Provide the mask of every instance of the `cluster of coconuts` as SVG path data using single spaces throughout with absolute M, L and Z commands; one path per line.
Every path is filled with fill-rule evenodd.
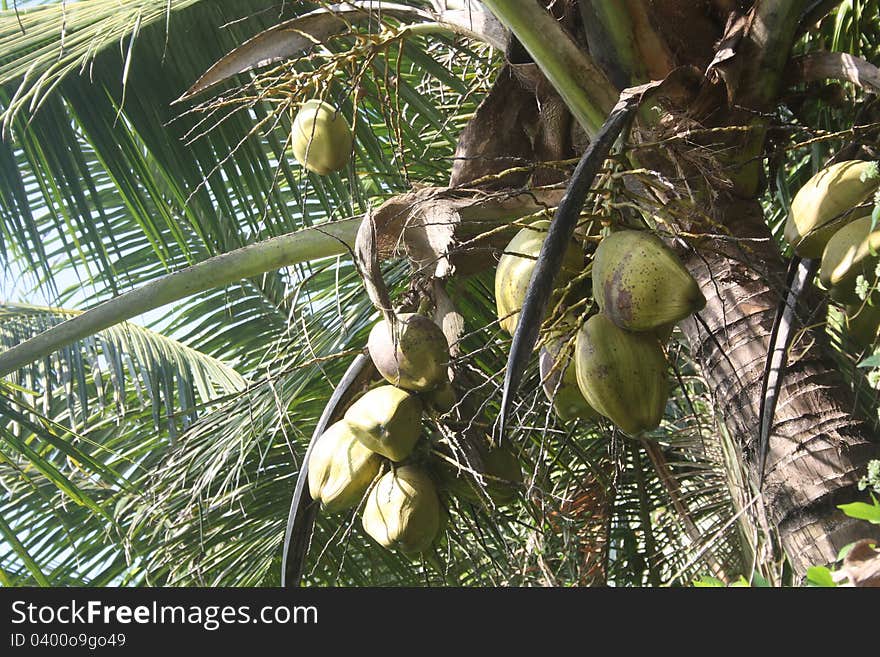
M 308 170 L 321 175 L 325 175 L 342 169 L 349 163 L 353 141 L 351 130 L 343 115 L 328 103 L 318 99 L 311 99 L 301 105 L 293 121 L 291 140 L 292 151 L 297 161 Z
M 428 550 L 438 536 L 447 514 L 441 497 L 451 493 L 470 500 L 466 481 L 449 468 L 438 465 L 430 451 L 417 449 L 423 435 L 422 421 L 425 410 L 448 413 L 458 401 L 448 375 L 449 347 L 442 329 L 429 318 L 419 313 L 401 313 L 389 321 L 384 319 L 374 324 L 368 339 L 368 353 L 385 382 L 366 392 L 347 409 L 342 419 L 328 427 L 313 446 L 308 463 L 309 494 L 329 513 L 340 512 L 363 504 L 361 519 L 365 532 L 384 547 L 408 553 L 419 553 Z M 490 479 L 509 484 L 499 487 L 498 501 L 509 500 L 506 496 L 522 478 L 518 461 L 506 450 L 495 449 L 484 452 L 483 464 Z
M 627 434 L 635 436 L 658 426 L 663 417 L 669 392 L 664 346 L 676 323 L 705 307 L 705 300 L 696 282 L 673 251 L 656 236 L 645 231 L 619 230 L 602 238 L 594 254 L 591 274 L 592 294 L 599 310 L 579 326 L 567 316 L 567 327 L 556 329 L 560 335 L 547 341 L 538 358 L 543 388 L 560 420 L 608 418 Z M 500 259 L 495 278 L 496 306 L 501 327 L 512 334 L 545 233 L 547 222 L 536 222 L 518 233 L 509 243 Z M 573 239 L 565 253 L 559 278 L 553 283 L 558 291 L 570 282 L 589 277 L 583 266 L 583 248 Z M 574 340 L 565 334 L 577 332 Z
M 833 164 L 816 173 L 795 195 L 785 227 L 785 238 L 797 254 L 805 258 L 821 258 L 819 280 L 833 301 L 843 307 L 847 332 L 856 345 L 866 346 L 875 342 L 880 331 L 880 300 L 871 295 L 865 302 L 856 292 L 857 282 L 860 275 L 872 284 L 876 279 L 875 272 L 880 261 L 880 227 L 874 225 L 872 217 L 872 198 L 880 186 L 880 173 L 876 162 L 850 160 Z

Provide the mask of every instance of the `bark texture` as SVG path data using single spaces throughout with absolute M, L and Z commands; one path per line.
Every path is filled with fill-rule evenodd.
M 713 392 L 726 425 L 741 447 L 753 480 L 757 481 L 757 449 L 762 384 L 772 326 L 785 286 L 786 264 L 771 236 L 759 205 L 767 124 L 775 109 L 786 63 L 807 3 L 803 0 L 716 0 L 710 3 L 658 0 L 649 4 L 639 25 L 640 34 L 653 27 L 658 42 L 664 40 L 677 65 L 696 65 L 702 79 L 695 89 L 681 88 L 683 98 L 656 98 L 667 107 L 645 128 L 657 141 L 691 127 L 697 131 L 673 149 L 668 145 L 636 152 L 640 166 L 658 170 L 678 184 L 668 200 L 704 198 L 713 222 L 687 227 L 691 233 L 706 232 L 683 257 L 708 300 L 700 321 L 686 320 L 682 328 Z M 828 353 L 823 351 L 823 325 L 802 332 L 792 347 L 772 431 L 762 499 L 766 514 L 798 575 L 811 566 L 836 561 L 840 547 L 868 536 L 880 537 L 880 528 L 845 517 L 836 505 L 865 497 L 855 486 L 870 458 L 880 458 L 880 446 L 866 425 L 853 416 L 854 398 Z M 627 42 L 598 33 L 592 25 L 585 31 L 591 56 L 605 65 L 610 79 L 632 78 L 618 65 Z M 491 134 L 479 113 L 458 147 L 464 161 L 471 152 L 490 153 L 501 146 L 479 144 L 472 136 Z M 486 100 L 494 122 L 516 121 L 517 102 L 505 103 L 498 96 Z M 589 16 L 593 0 L 580 0 L 582 15 Z M 695 134 L 705 127 L 724 130 L 701 137 Z M 683 215 L 682 226 L 691 219 Z
M 834 562 L 841 547 L 867 536 L 880 537 L 880 528 L 847 517 L 835 506 L 865 497 L 855 486 L 870 458 L 880 458 L 880 445 L 871 441 L 866 425 L 853 415 L 854 401 L 849 389 L 822 348 L 822 342 L 813 331 L 802 331 L 792 346 L 772 430 L 763 493 L 765 509 L 796 572 L 802 575 L 809 566 Z M 719 220 L 739 239 L 708 239 L 699 245 L 699 250 L 685 256 L 686 263 L 700 284 L 708 303 L 700 315 L 707 327 L 692 319 L 681 325 L 730 430 L 739 440 L 754 480 L 757 476 L 757 449 L 762 379 L 774 317 L 784 288 L 786 268 L 755 201 L 735 201 L 721 208 Z

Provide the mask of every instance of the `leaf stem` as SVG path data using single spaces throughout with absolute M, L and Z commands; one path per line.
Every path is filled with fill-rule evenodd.
M 618 100 L 618 91 L 608 80 L 592 59 L 576 44 L 572 38 L 536 0 L 522 0 L 515 2 L 504 0 L 484 0 L 483 4 L 516 36 L 560 95 L 574 116 L 592 139 Z
M 220 255 L 151 282 L 142 287 L 107 301 L 80 315 L 72 318 L 0 354 L 0 376 L 7 374 L 64 346 L 145 312 L 192 295 L 294 264 L 327 257 L 350 253 L 361 219 L 361 217 L 327 223 L 263 241 Z

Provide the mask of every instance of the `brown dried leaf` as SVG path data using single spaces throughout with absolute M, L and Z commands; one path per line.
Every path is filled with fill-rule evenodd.
M 356 237 L 354 252 L 355 261 L 364 283 L 368 296 L 373 304 L 382 314 L 389 324 L 393 324 L 394 319 L 392 306 L 389 292 L 382 276 L 376 226 L 372 210 L 368 210 L 363 218 Z
M 877 541 L 870 539 L 865 539 L 855 543 L 845 558 L 842 569 L 846 574 L 853 586 L 860 587 L 880 587 L 880 552 L 877 548 Z

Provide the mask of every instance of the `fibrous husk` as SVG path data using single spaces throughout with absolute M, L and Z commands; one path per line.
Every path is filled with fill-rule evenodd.
M 535 222 L 531 227 L 520 230 L 508 244 L 497 266 L 494 285 L 497 313 L 501 327 L 511 335 L 515 332 L 520 310 L 522 306 L 535 264 L 545 238 L 549 222 L 543 220 Z M 556 286 L 562 286 L 583 270 L 583 250 L 577 242 L 572 241 L 565 253 L 561 269 L 555 281 Z
M 868 199 L 877 189 L 880 184 L 876 163 L 868 161 L 850 160 L 831 165 L 818 172 L 798 191 L 793 200 L 785 228 L 785 238 L 800 256 L 807 258 L 819 258 L 832 235 L 845 224 L 862 216 L 864 212 L 855 208 Z
M 310 454 L 308 464 L 308 477 L 309 491 L 313 499 L 321 502 L 324 509 L 331 513 L 342 511 L 356 505 L 360 501 L 379 471 L 382 461 L 380 456 L 365 446 L 357 439 L 355 431 L 346 420 L 340 420 L 329 427 L 319 437 Z
M 651 333 L 634 333 L 620 328 L 605 315 L 601 313 L 589 318 L 578 332 L 575 352 L 577 379 L 582 393 L 589 404 L 598 412 L 612 421 L 626 433 L 634 436 L 658 426 L 663 416 L 669 392 L 667 377 L 667 363 L 657 337 Z
M 413 395 L 403 390 L 390 385 L 383 385 L 367 392 L 346 411 L 344 417 L 354 429 L 357 439 L 371 450 L 396 462 L 403 460 L 411 453 L 421 433 L 421 419 L 422 407 L 420 401 Z
M 857 303 L 859 300 L 855 292 L 855 284 L 859 275 L 863 274 L 873 282 L 873 272 L 880 258 L 877 250 L 880 246 L 880 230 L 872 230 L 872 219 L 870 215 L 859 218 L 837 230 L 829 240 L 823 252 L 819 274 L 820 280 L 825 287 L 830 289 L 832 298 L 844 303 Z
M 376 323 L 370 333 L 368 341 L 369 354 L 378 371 L 388 382 L 398 387 L 414 391 L 425 391 L 433 389 L 448 381 L 449 346 L 442 329 L 427 317 L 417 313 L 404 313 L 397 316 L 397 321 L 392 325 L 384 319 Z
M 384 475 L 371 490 L 366 502 L 362 517 L 363 528 L 372 538 L 386 548 L 399 550 L 405 553 L 416 553 L 426 550 L 436 537 L 440 527 L 441 517 L 440 504 L 435 485 L 426 471 L 414 465 L 407 465 L 393 470 Z
M 291 141 L 294 155 L 298 162 L 309 170 L 320 175 L 324 175 L 344 168 L 348 163 L 351 155 L 352 141 L 351 131 L 343 115 L 331 105 L 318 99 L 312 99 L 305 102 L 300 108 L 293 122 Z
M 619 327 L 633 331 L 651 331 L 665 325 L 676 322 L 705 307 L 705 299 L 697 283 L 678 258 L 656 235 L 640 231 L 624 230 L 609 235 L 602 240 L 595 252 L 592 275 L 594 296 L 601 310 Z
M 553 405 L 555 413 L 562 421 L 567 422 L 580 418 L 586 420 L 595 420 L 599 415 L 585 399 L 578 386 L 575 362 L 572 357 L 573 345 L 569 341 L 561 340 L 549 344 L 541 350 L 539 358 L 539 369 L 544 392 Z

